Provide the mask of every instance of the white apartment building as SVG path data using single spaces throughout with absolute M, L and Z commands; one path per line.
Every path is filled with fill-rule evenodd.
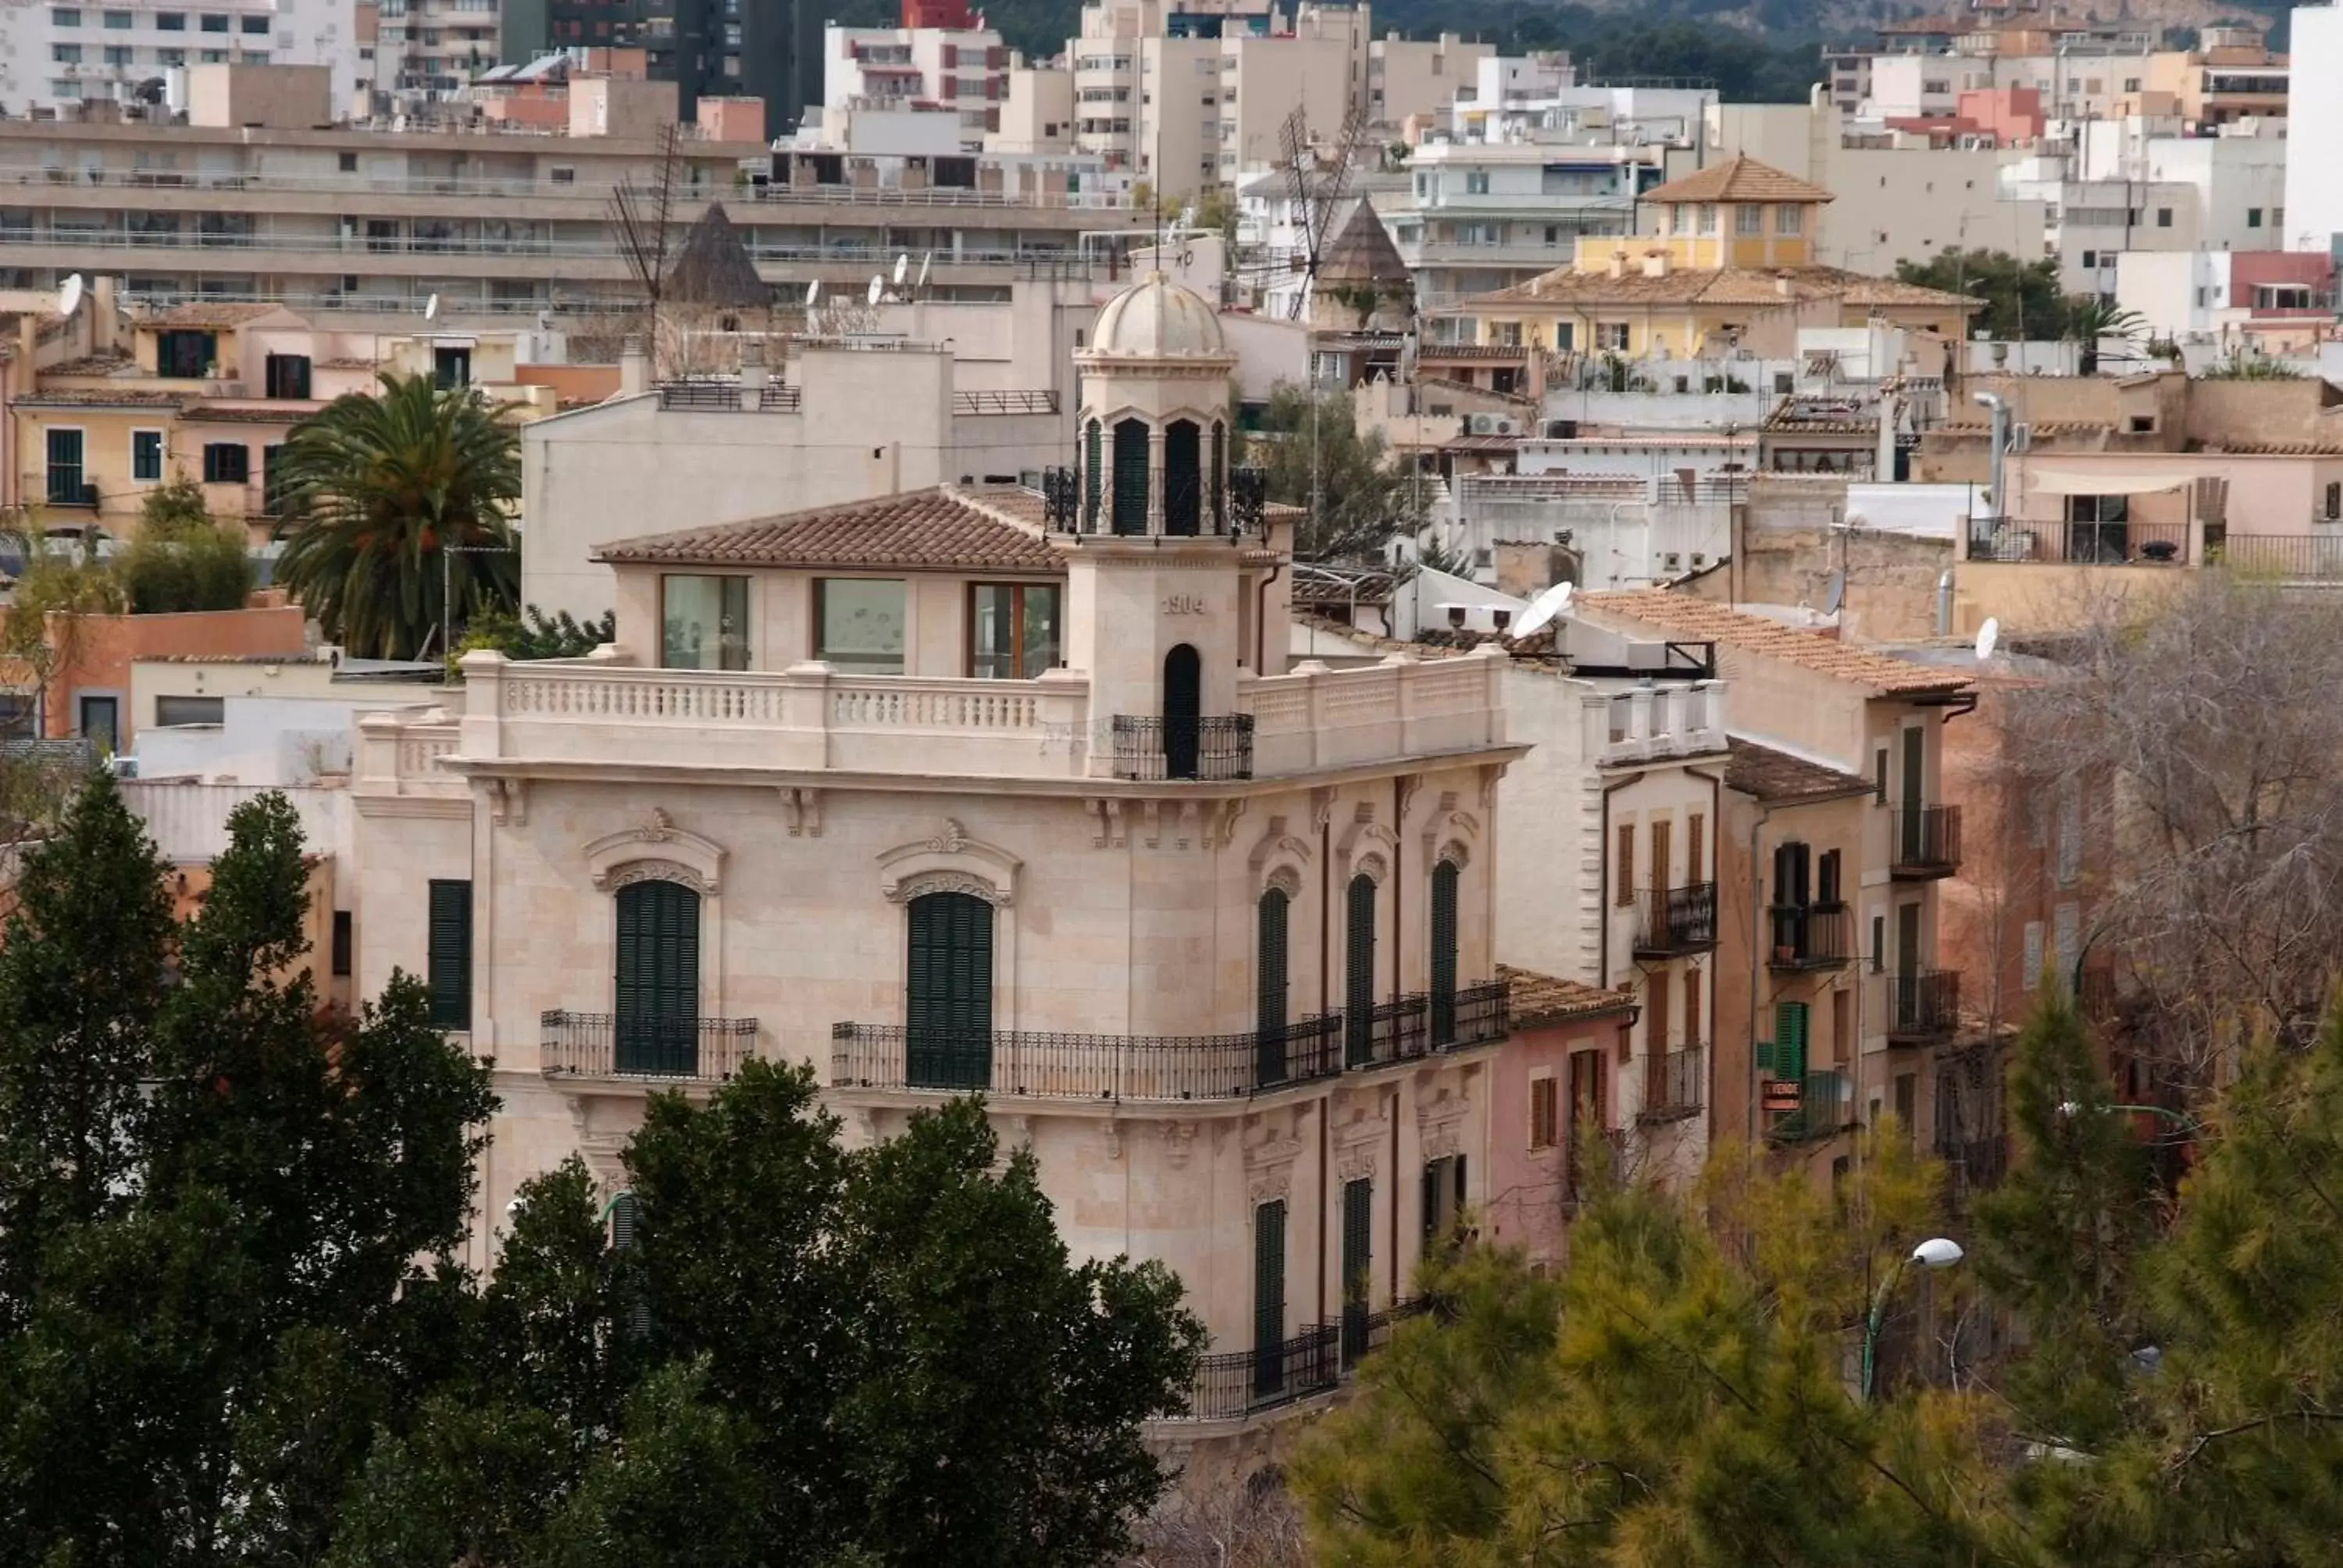
M 1664 180 L 1661 146 L 1624 145 L 1555 135 L 1549 139 L 1530 139 L 1525 132 L 1522 139 L 1490 142 L 1432 139 L 1416 146 L 1408 160 L 1406 186 L 1374 198 L 1403 258 L 1415 275 L 1419 307 L 1443 306 L 1513 286 L 1572 262 L 1578 237 L 1634 233 L 1637 197 Z
M 360 42 L 355 0 L 135 0 L 60 5 L 40 2 L 0 7 L 0 108 L 20 118 L 32 110 L 66 108 L 86 104 L 142 102 L 152 83 L 161 82 L 161 102 L 176 110 L 187 106 L 186 68 L 197 65 L 302 65 L 328 66 L 333 103 L 347 105 L 360 77 Z
M 2004 166 L 2001 187 L 2013 200 L 2042 202 L 2045 213 L 2044 253 L 2057 257 L 2067 287 L 2113 297 L 2117 289 L 2119 257 L 2127 252 L 2258 251 L 2288 248 L 2285 191 L 2289 143 L 2279 122 L 2245 122 L 2213 136 L 2182 136 L 2176 123 L 2135 117 L 2113 122 L 2083 122 L 2057 127 L 2056 151 L 2037 152 Z
M 823 30 L 825 111 L 891 111 L 945 116 L 957 126 L 960 147 L 971 154 L 983 149 L 987 133 L 999 130 L 1007 96 L 1010 55 L 997 30 L 925 27 L 843 27 L 833 24 Z
M 377 50 L 380 87 L 405 102 L 453 102 L 477 75 L 498 64 L 501 53 L 500 16 L 498 0 L 377 0 L 379 19 Z
M 2284 205 L 2292 216 L 2278 243 L 2281 248 L 2343 254 L 2343 160 L 2335 152 L 2343 143 L 2343 7 L 2301 6 L 2291 11 L 2291 72 L 2286 113 L 2292 129 L 2285 174 Z
M 1156 275 L 1110 301 L 1081 353 L 1080 466 L 1041 495 L 1017 487 L 929 487 L 867 504 L 659 533 L 671 508 L 645 509 L 654 532 L 599 550 L 618 608 L 618 641 L 588 659 L 522 665 L 470 655 L 459 708 L 363 719 L 355 800 L 357 987 L 370 994 L 396 966 L 431 976 L 437 1015 L 495 1063 L 500 1103 L 474 1256 L 493 1261 L 493 1222 L 519 1181 L 579 1154 L 608 1189 L 650 1091 L 703 1092 L 750 1053 L 813 1066 L 854 1141 L 883 1138 L 947 1096 L 980 1091 L 1006 1144 L 1028 1147 L 1075 1255 L 1160 1258 L 1179 1272 L 1234 1389 L 1224 1404 L 1200 1389 L 1199 1419 L 1238 1419 L 1331 1385 L 1376 1315 L 1400 1304 L 1425 1248 L 1463 1208 L 1489 1204 L 1493 1150 L 1531 1141 L 1525 1106 L 1493 1111 L 1493 1073 L 1508 1048 L 1509 985 L 1494 966 L 1500 775 L 1523 751 L 1504 733 L 1502 656 L 1395 655 L 1350 670 L 1289 662 L 1289 517 L 1228 469 L 1229 356 L 1211 306 Z

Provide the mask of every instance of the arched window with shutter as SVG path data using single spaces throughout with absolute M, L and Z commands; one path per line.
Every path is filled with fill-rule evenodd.
M 963 1091 L 982 1091 L 990 1088 L 993 907 L 983 900 L 969 893 L 939 891 L 910 900 L 906 1006 L 906 1081 L 910 1087 Z
M 1084 479 L 1082 528 L 1086 530 L 1095 530 L 1098 525 L 1102 487 L 1102 427 L 1101 421 L 1093 417 L 1086 427 L 1083 459 Z
M 1147 532 L 1147 521 L 1151 431 L 1145 421 L 1132 418 L 1120 421 L 1113 429 L 1112 532 L 1119 535 L 1140 535 Z
M 1272 887 L 1263 891 L 1258 902 L 1256 1087 L 1264 1087 L 1286 1081 L 1289 1074 L 1285 1035 L 1289 1020 L 1289 922 L 1292 900 L 1283 888 Z
M 620 887 L 616 896 L 616 950 L 614 1046 L 616 1070 L 622 1074 L 651 1076 L 694 1076 L 698 1069 L 700 895 L 677 880 L 646 879 Z
M 1214 420 L 1212 428 L 1211 465 L 1207 484 L 1210 492 L 1212 523 L 1216 532 L 1226 532 L 1228 528 L 1228 472 L 1226 430 L 1223 421 Z
M 1345 991 L 1345 1058 L 1347 1066 L 1363 1066 L 1373 1059 L 1375 976 L 1375 930 L 1377 912 L 1377 888 L 1373 878 L 1363 872 L 1353 877 L 1348 886 L 1346 901 Z
M 1195 536 L 1201 531 L 1202 492 L 1201 431 L 1192 420 L 1176 419 L 1166 426 L 1164 433 L 1164 532 L 1175 536 Z
M 1430 1004 L 1431 1042 L 1436 1048 L 1453 1043 L 1456 1037 L 1459 945 L 1458 920 L 1461 871 L 1455 861 L 1443 859 L 1435 868 L 1432 878 L 1431 899 Z

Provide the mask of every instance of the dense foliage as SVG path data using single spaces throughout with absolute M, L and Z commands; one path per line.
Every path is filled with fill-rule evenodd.
M 724 1564 L 1096 1563 L 1112 1559 L 1165 1483 L 1136 1428 L 1183 1401 L 1200 1332 L 1161 1266 L 1071 1261 L 1023 1149 L 1005 1158 L 975 1102 L 914 1118 L 900 1138 L 847 1151 L 806 1070 L 755 1063 L 702 1106 L 658 1096 L 625 1161 L 633 1197 L 610 1206 L 574 1161 L 528 1183 L 489 1282 L 463 1265 L 492 1094 L 488 1070 L 431 1025 L 424 988 L 402 976 L 353 1016 L 319 1005 L 304 952 L 309 869 L 291 806 L 272 794 L 238 809 L 199 915 L 174 921 L 161 861 L 104 775 L 80 792 L 55 837 L 26 852 L 0 950 L 0 1565 L 468 1564 L 480 1568 L 714 1568 Z
M 1835 1191 L 1727 1150 L 1695 1195 L 1601 1190 L 1580 1213 L 1560 1277 L 1534 1278 L 1517 1257 L 1490 1250 L 1434 1268 L 1423 1282 L 1441 1303 L 1363 1368 L 1360 1399 L 1322 1423 L 1294 1470 L 1324 1564 L 1602 1565 L 1783 1563 L 2033 1568 L 2202 1563 L 2310 1568 L 2343 1540 L 2343 1344 L 2332 1329 L 2343 1279 L 2343 1010 L 2302 1049 L 2255 1045 L 2207 1118 L 2151 1120 L 2116 1103 L 2078 1017 L 2056 989 L 2017 1040 L 2008 1089 L 2016 1165 L 1966 1219 L 1936 1211 L 1932 1165 L 1906 1155 L 1893 1128 L 1869 1138 Z M 1935 1335 L 1871 1403 L 1855 1395 L 1853 1369 L 1868 1298 L 1885 1301 L 1891 1326 L 1915 1293 L 1891 1261 L 1940 1225 L 1967 1241 L 1969 1264 L 1936 1292 Z M 1961 1327 L 1986 1317 L 2011 1332 L 2006 1353 L 1980 1357 Z M 2176 1188 L 2150 1157 L 2186 1142 L 2195 1163 Z
M 501 608 L 476 609 L 456 655 L 488 648 L 515 660 L 581 658 L 616 638 L 616 619 L 614 611 L 581 622 L 565 610 L 549 617 L 533 604 L 518 614 Z
M 255 570 L 241 527 L 210 517 L 199 484 L 181 477 L 155 488 L 144 500 L 138 532 L 108 563 L 122 584 L 133 612 L 140 614 L 235 609 L 244 607 L 254 585 Z
M 1302 387 L 1282 382 L 1275 386 L 1254 430 L 1243 435 L 1238 460 L 1264 469 L 1270 500 L 1312 509 L 1297 531 L 1292 549 L 1297 558 L 1316 561 L 1380 560 L 1390 539 L 1420 531 L 1429 504 L 1420 477 L 1393 460 L 1379 431 L 1359 429 L 1350 397 L 1337 390 L 1313 395 Z
M 360 656 L 406 659 L 422 655 L 451 613 L 458 626 L 474 608 L 513 608 L 519 589 L 518 543 L 508 518 L 521 491 L 519 438 L 513 426 L 472 389 L 438 387 L 431 376 L 383 374 L 378 395 L 346 395 L 296 428 L 284 447 L 277 467 L 287 541 L 276 575 L 332 638 Z

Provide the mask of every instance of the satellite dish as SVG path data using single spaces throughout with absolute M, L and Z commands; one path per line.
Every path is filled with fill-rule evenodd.
M 932 252 L 924 253 L 917 281 L 916 286 L 923 289 L 928 283 L 932 259 Z
M 1990 658 L 1997 643 L 1999 633 L 1999 624 L 1996 618 L 1988 617 L 1980 627 L 1975 644 L 1976 656 L 1980 661 Z
M 908 253 L 900 254 L 893 268 L 892 280 L 894 286 L 900 288 L 903 284 L 908 274 L 909 263 Z
M 875 307 L 880 300 L 884 287 L 884 277 L 880 275 L 874 275 L 866 289 L 866 304 Z
M 817 278 L 809 284 L 804 297 L 805 307 L 809 310 L 817 304 L 821 287 L 820 280 Z
M 1834 573 L 1823 613 L 1829 615 L 1837 615 L 1843 607 L 1846 584 L 1846 574 L 1842 570 Z
M 427 321 L 436 320 L 439 307 L 439 297 L 435 291 L 427 298 L 423 310 L 424 318 Z
M 1573 594 L 1573 584 L 1564 581 L 1543 590 L 1532 600 L 1525 612 L 1514 627 L 1513 635 L 1517 638 L 1526 638 L 1544 629 L 1567 609 Z
M 56 303 L 56 312 L 62 317 L 73 317 L 84 299 L 85 283 L 82 274 L 73 273 L 66 277 L 60 288 Z

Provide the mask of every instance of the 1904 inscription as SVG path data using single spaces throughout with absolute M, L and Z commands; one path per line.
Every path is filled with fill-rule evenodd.
M 1166 596 L 1162 601 L 1162 612 L 1167 616 L 1201 616 L 1206 613 L 1205 602 L 1201 596 L 1177 594 Z

